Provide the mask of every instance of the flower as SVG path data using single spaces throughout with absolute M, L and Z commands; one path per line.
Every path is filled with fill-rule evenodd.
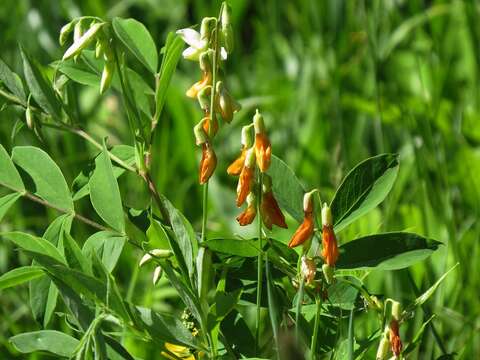
M 161 351 L 161 355 L 168 359 L 173 359 L 178 358 L 186 360 L 195 360 L 195 356 L 192 354 L 188 348 L 180 345 L 176 345 L 171 343 L 165 342 L 165 347 L 168 351 L 176 356 L 175 358 L 170 355 L 165 351 Z
M 285 221 L 285 218 L 275 198 L 271 189 L 263 194 L 262 198 L 261 207 L 261 211 L 263 222 L 267 228 L 271 230 L 273 225 L 283 228 L 287 228 L 288 227 Z
M 199 180 L 200 184 L 205 184 L 209 179 L 212 175 L 216 167 L 217 159 L 215 153 L 213 149 L 208 142 L 202 143 L 202 158 L 200 163 L 199 176 Z
M 202 79 L 195 83 L 187 90 L 186 95 L 187 96 L 191 98 L 196 98 L 199 92 L 204 88 L 209 85 L 211 85 L 212 80 L 212 76 L 210 72 L 203 72 Z
M 254 170 L 255 154 L 254 150 L 252 148 L 247 150 L 245 161 L 245 163 L 240 174 L 239 180 L 237 188 L 237 197 L 236 201 L 237 207 L 240 207 L 245 201 L 247 197 L 251 190 L 253 181 L 254 174 Z
M 390 323 L 389 341 L 390 341 L 392 353 L 393 352 L 397 358 L 400 354 L 402 349 L 402 343 L 399 334 L 399 324 L 397 320 L 393 319 Z
M 306 256 L 302 256 L 301 261 L 301 271 L 302 275 L 305 280 L 307 285 L 312 285 L 314 281 L 316 273 L 316 265 L 313 259 L 307 258 Z
M 201 34 L 195 30 L 190 28 L 180 29 L 176 32 L 189 47 L 183 51 L 182 55 L 185 59 L 195 61 L 199 59 L 201 53 L 207 50 L 208 44 L 208 39 L 205 38 L 201 39 Z
M 255 131 L 255 145 L 256 157 L 258 166 L 262 172 L 266 172 L 270 166 L 271 156 L 271 145 L 266 133 L 264 124 L 263 117 L 257 109 L 255 114 L 253 120 Z
M 292 248 L 305 243 L 310 240 L 313 234 L 314 230 L 313 200 L 311 199 L 312 192 L 304 194 L 304 219 L 301 225 L 297 229 L 289 243 L 288 246 Z
M 239 157 L 232 162 L 227 169 L 227 173 L 230 175 L 238 176 L 241 172 L 244 165 L 247 150 L 243 145 L 239 156 Z
M 333 268 L 339 256 L 338 247 L 336 237 L 333 228 L 331 211 L 329 207 L 325 203 L 322 209 L 322 256 L 327 264 Z
M 256 200 L 255 195 L 251 192 L 247 197 L 247 203 L 248 205 L 244 212 L 241 213 L 236 219 L 241 226 L 245 226 L 252 223 L 255 217 L 257 212 L 256 207 Z
M 211 117 L 208 115 L 202 119 L 202 123 L 203 129 L 207 135 L 212 136 L 212 137 L 216 135 L 218 131 L 218 122 L 216 119 L 213 121 L 211 121 Z M 212 124 L 211 132 L 209 135 L 210 128 L 210 124 Z

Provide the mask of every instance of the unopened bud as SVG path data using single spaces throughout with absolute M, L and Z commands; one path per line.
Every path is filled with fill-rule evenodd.
M 233 51 L 234 45 L 233 27 L 231 23 L 231 7 L 225 4 L 222 11 L 221 18 L 221 33 L 224 47 L 229 55 Z
M 152 278 L 153 285 L 156 285 L 161 278 L 163 272 L 161 266 L 157 266 L 154 270 Z
M 111 61 L 107 61 L 104 66 L 102 73 L 101 81 L 100 86 L 100 93 L 102 94 L 109 88 L 112 81 L 115 70 L 115 63 Z
M 387 326 L 383 334 L 378 347 L 376 356 L 376 360 L 382 360 L 386 359 L 390 349 L 390 342 L 387 335 L 389 332 L 388 326 Z
M 333 283 L 334 279 L 334 268 L 327 264 L 323 264 L 322 266 L 322 270 L 327 283 L 328 284 L 329 284 Z
M 330 207 L 325 203 L 324 202 L 321 213 L 322 215 L 322 224 L 323 226 L 327 226 L 329 227 L 333 225 L 332 222 L 332 215 Z
M 153 249 L 148 253 L 143 256 L 139 263 L 139 267 L 141 267 L 152 260 L 154 258 L 167 258 L 172 256 L 173 254 L 171 250 L 165 249 Z
M 62 47 L 65 44 L 69 35 L 73 30 L 75 26 L 75 21 L 72 21 L 62 27 L 60 31 L 59 39 L 59 43 Z
M 34 116 L 32 111 L 30 107 L 31 106 L 27 106 L 27 108 L 25 114 L 26 122 L 27 126 L 29 129 L 33 129 L 34 127 Z
M 74 27 L 73 42 L 79 40 L 85 31 L 86 20 L 84 18 L 80 18 L 75 24 Z
M 102 56 L 103 52 L 103 43 L 101 39 L 97 39 L 95 49 L 95 58 L 98 59 Z
M 62 59 L 65 60 L 80 54 L 82 50 L 86 48 L 96 37 L 97 33 L 104 25 L 104 23 L 96 23 L 90 27 L 88 31 L 87 31 L 68 48 L 64 55 Z
M 207 111 L 209 111 L 210 105 L 210 96 L 212 88 L 213 87 L 209 85 L 204 87 L 198 92 L 197 98 L 200 106 L 202 110 Z
M 263 117 L 260 113 L 258 109 L 256 109 L 256 112 L 253 118 L 253 122 L 256 134 L 264 133 L 265 131 L 265 127 Z
M 308 213 L 313 211 L 313 200 L 312 195 L 313 197 L 314 192 L 316 192 L 316 189 L 313 190 L 307 193 L 305 193 L 303 201 L 303 209 L 305 213 Z
M 246 148 L 250 148 L 253 144 L 253 139 L 251 131 L 252 126 L 251 124 L 242 127 L 241 136 L 241 145 Z
M 202 20 L 200 30 L 200 39 L 203 40 L 209 40 L 211 35 L 212 30 L 213 30 L 216 25 L 217 19 L 213 17 L 207 17 Z
M 231 25 L 231 16 L 232 12 L 231 8 L 232 7 L 225 3 L 224 3 L 221 15 L 221 26 L 224 27 L 230 25 Z

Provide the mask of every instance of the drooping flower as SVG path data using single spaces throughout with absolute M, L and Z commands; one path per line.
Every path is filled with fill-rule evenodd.
M 240 154 L 238 158 L 234 160 L 231 164 L 227 169 L 227 173 L 230 175 L 238 176 L 241 172 L 245 162 L 246 154 L 247 150 L 251 147 L 253 142 L 250 129 L 251 129 L 252 125 L 242 126 L 241 141 L 242 146 Z
M 255 153 L 253 148 L 247 149 L 247 151 L 244 165 L 240 174 L 239 180 L 237 188 L 237 197 L 236 201 L 237 207 L 240 207 L 245 201 L 248 195 L 251 191 L 254 178 L 255 168 L 254 169 L 255 159 Z
M 213 137 L 217 134 L 218 130 L 218 122 L 216 119 L 212 121 L 211 117 L 208 115 L 202 119 L 203 128 L 206 134 L 209 134 L 209 137 Z M 211 125 L 211 131 L 210 128 L 210 123 Z
M 290 241 L 288 246 L 292 248 L 301 245 L 310 240 L 313 234 L 314 230 L 313 201 L 311 197 L 311 192 L 304 195 L 304 219 L 301 225 L 297 229 Z
M 247 208 L 239 215 L 238 215 L 236 219 L 241 226 L 245 226 L 252 223 L 255 218 L 257 213 L 256 200 L 255 196 L 251 191 L 247 197 Z
M 205 184 L 209 179 L 212 175 L 216 167 L 217 161 L 216 155 L 213 149 L 210 145 L 208 141 L 202 144 L 202 158 L 200 163 L 199 176 L 199 180 L 200 184 Z
M 398 359 L 402 349 L 402 342 L 400 338 L 399 331 L 399 324 L 397 320 L 396 319 L 392 319 L 390 323 L 389 341 L 390 341 L 392 351 Z
M 332 220 L 332 216 L 330 208 L 324 203 L 322 210 L 322 256 L 327 264 L 331 267 L 334 267 L 337 260 L 339 256 L 338 247 L 336 237 L 333 228 Z
M 263 117 L 257 110 L 253 120 L 255 129 L 255 147 L 257 163 L 259 168 L 261 172 L 266 172 L 270 166 L 271 158 L 271 146 L 270 142 L 266 133 L 264 124 Z
M 288 227 L 285 221 L 285 218 L 274 196 L 272 191 L 272 187 L 271 178 L 266 174 L 264 174 L 263 181 L 263 186 L 262 193 L 263 191 L 261 206 L 261 211 L 263 222 L 266 227 L 271 230 L 273 225 L 283 228 L 287 228 Z

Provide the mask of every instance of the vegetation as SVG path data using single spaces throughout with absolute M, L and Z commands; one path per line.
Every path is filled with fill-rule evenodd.
M 476 21 L 480 9 L 475 1 L 370 1 L 231 1 L 227 3 L 196 1 L 84 1 L 38 2 L 6 0 L 0 7 L 2 50 L 0 59 L 0 352 L 6 359 L 210 359 L 472 359 L 480 353 L 478 277 L 480 191 L 479 50 L 480 28 Z

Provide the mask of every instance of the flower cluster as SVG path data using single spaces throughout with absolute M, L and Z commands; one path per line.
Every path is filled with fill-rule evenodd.
M 242 128 L 241 145 L 241 151 L 239 157 L 227 168 L 227 173 L 234 176 L 239 176 L 237 191 L 236 205 L 240 207 L 246 202 L 248 207 L 236 218 L 240 225 L 244 226 L 252 223 L 257 213 L 258 201 L 260 201 L 259 209 L 261 213 L 261 217 L 264 225 L 271 230 L 274 225 L 283 228 L 287 228 L 284 216 L 274 196 L 272 189 L 272 180 L 270 176 L 266 174 L 271 162 L 271 145 L 266 132 L 263 117 L 257 110 L 253 118 L 253 123 Z M 256 167 L 262 173 L 262 189 L 257 189 L 260 185 L 255 180 Z M 252 135 L 252 127 L 254 128 L 255 134 L 254 141 Z M 261 194 L 261 199 L 256 199 Z
M 234 113 L 240 110 L 240 106 L 230 94 L 225 85 L 225 81 L 219 78 L 218 72 L 221 61 L 227 60 L 227 56 L 233 49 L 233 39 L 232 26 L 230 22 L 230 7 L 223 3 L 220 19 L 212 17 L 204 18 L 201 23 L 200 32 L 190 28 L 183 29 L 176 32 L 190 46 L 182 53 L 185 59 L 198 62 L 201 73 L 201 79 L 195 83 L 187 90 L 186 95 L 191 98 L 197 99 L 201 108 L 204 113 L 203 117 L 194 129 L 196 144 L 202 148 L 202 156 L 199 171 L 199 184 L 206 184 L 216 168 L 217 158 L 211 142 L 217 133 L 219 126 L 216 115 L 219 114 L 225 123 L 231 123 Z

